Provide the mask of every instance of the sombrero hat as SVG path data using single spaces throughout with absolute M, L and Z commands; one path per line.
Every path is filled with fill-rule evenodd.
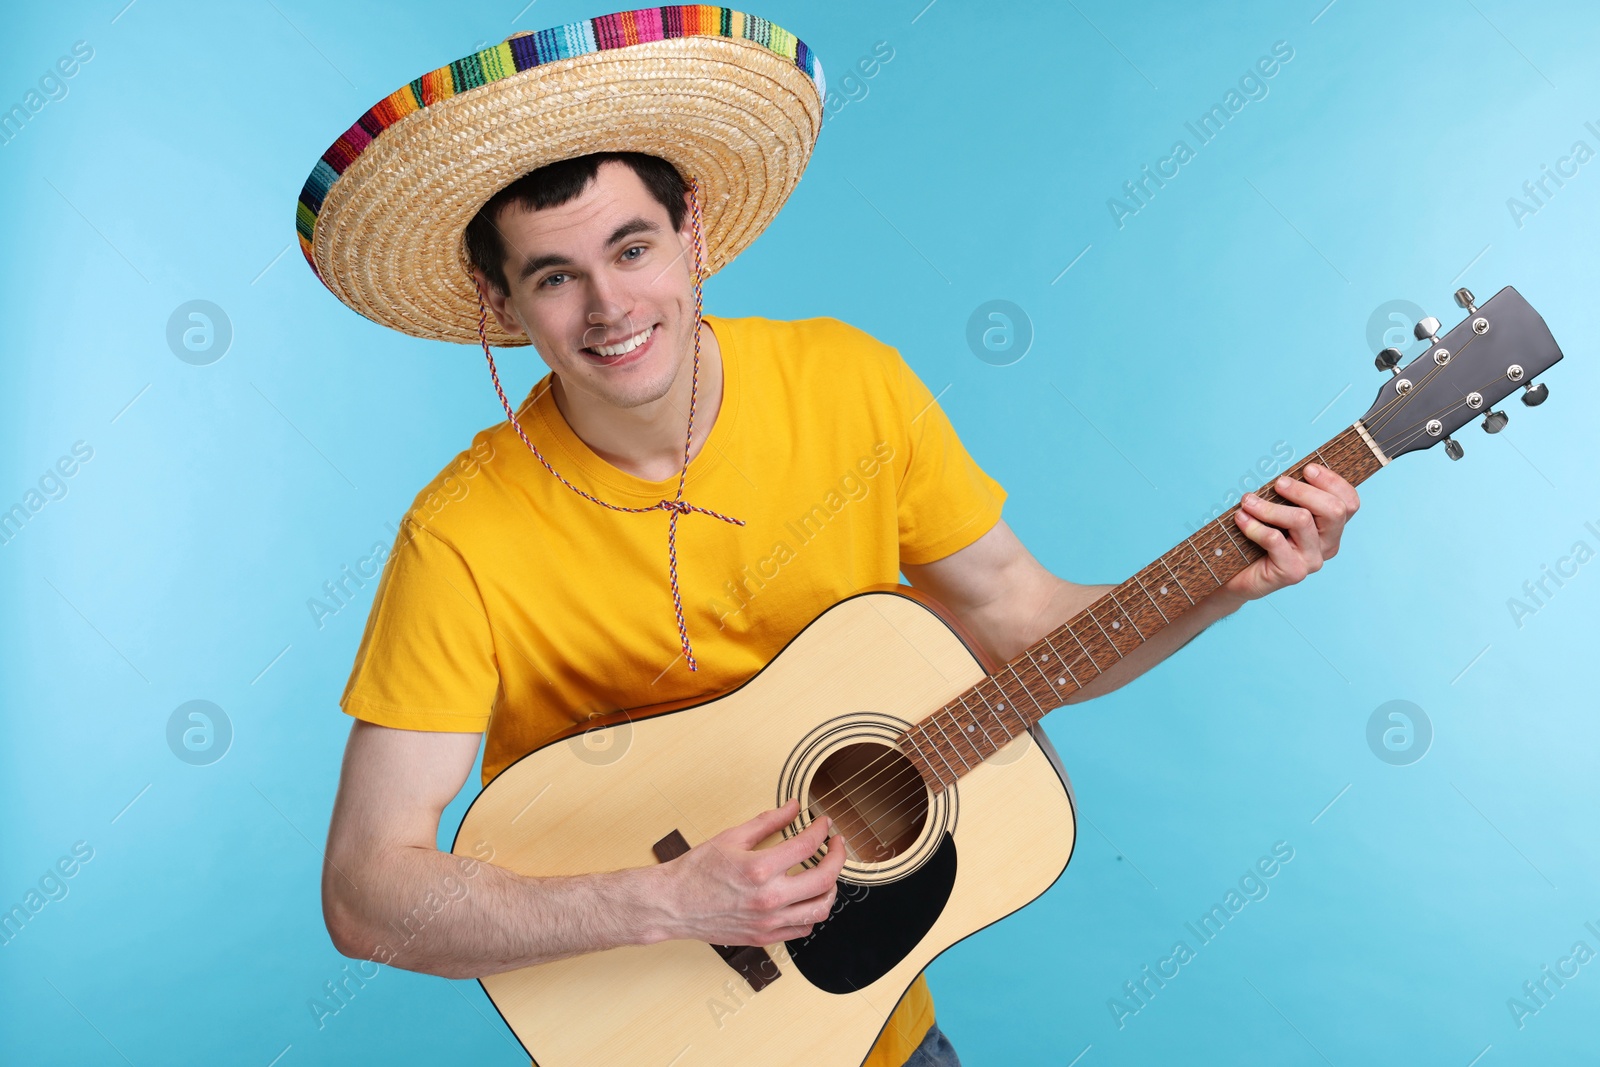
M 424 74 L 372 106 L 322 154 L 300 193 L 295 219 L 302 252 L 319 278 L 343 303 L 376 322 L 414 336 L 465 343 L 478 341 L 480 310 L 462 237 L 468 222 L 494 193 L 531 170 L 562 159 L 603 151 L 637 151 L 665 158 L 700 190 L 706 277 L 727 265 L 769 225 L 801 178 L 822 126 L 825 82 L 821 63 L 803 41 L 765 19 L 723 7 L 687 5 L 625 11 L 520 35 Z M 499 346 L 528 344 L 527 336 L 506 334 L 490 319 L 487 342 Z

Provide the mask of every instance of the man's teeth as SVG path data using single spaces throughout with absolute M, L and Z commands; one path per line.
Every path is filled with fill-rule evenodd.
M 609 357 L 621 355 L 631 351 L 643 344 L 649 337 L 653 329 L 651 326 L 634 337 L 614 346 L 594 346 L 589 350 L 599 355 Z

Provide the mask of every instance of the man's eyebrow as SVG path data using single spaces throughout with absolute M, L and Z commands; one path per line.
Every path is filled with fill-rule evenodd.
M 640 216 L 636 216 L 620 224 L 607 239 L 605 247 L 610 248 L 632 235 L 639 233 L 659 233 L 661 228 L 657 223 Z M 524 280 L 539 271 L 551 266 L 570 266 L 573 262 L 564 255 L 553 253 L 530 258 L 525 261 L 519 271 L 518 280 Z

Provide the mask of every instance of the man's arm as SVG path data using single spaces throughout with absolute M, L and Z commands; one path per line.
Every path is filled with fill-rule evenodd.
M 1077 584 L 1054 576 L 1037 561 L 1003 520 L 972 544 L 936 562 L 902 567 L 913 586 L 929 593 L 959 619 L 997 663 L 1005 663 L 1073 617 L 1114 586 Z M 1216 620 L 1233 611 L 1245 601 L 1222 588 L 1202 600 L 1139 647 L 1069 696 L 1064 703 L 1074 703 L 1096 697 L 1124 685 L 1172 653 Z
M 1248 494 L 1235 520 L 1243 533 L 1266 550 L 1266 554 L 1065 700 L 1069 704 L 1099 696 L 1127 683 L 1177 650 L 1210 624 L 1251 600 L 1303 579 L 1336 553 L 1345 523 L 1360 505 L 1356 491 L 1343 477 L 1314 463 L 1305 468 L 1306 480 L 1281 477 L 1273 487 L 1296 506 L 1268 503 Z M 1058 578 L 1037 562 L 1003 520 L 971 545 L 932 563 L 901 567 L 913 586 L 926 591 L 954 613 L 998 662 L 1005 663 L 1086 608 L 1114 586 L 1077 584 Z
M 690 938 L 721 944 L 768 944 L 808 935 L 834 903 L 837 875 L 847 853 L 837 835 L 828 838 L 828 856 L 814 867 L 786 873 L 821 847 L 830 823 L 822 818 L 801 834 L 769 848 L 755 847 L 793 819 L 792 806 L 769 810 L 718 834 L 665 864 L 573 876 L 528 877 L 488 862 L 441 852 L 436 847 L 440 816 L 471 773 L 482 734 L 397 730 L 356 719 L 350 733 L 329 833 L 322 883 L 325 922 L 336 947 L 346 955 L 450 978 L 474 978 L 622 945 Z

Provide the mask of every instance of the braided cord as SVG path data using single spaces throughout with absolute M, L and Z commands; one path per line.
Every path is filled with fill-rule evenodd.
M 703 299 L 701 280 L 704 268 L 702 221 L 695 177 L 689 179 L 694 233 L 693 244 L 695 259 L 694 279 L 695 315 L 693 370 L 683 466 L 680 471 L 675 498 L 644 507 L 619 506 L 597 498 L 573 484 L 556 471 L 526 435 L 510 405 L 500 381 L 486 335 L 487 312 L 481 287 L 472 279 L 479 303 L 478 331 L 497 394 L 518 436 L 543 466 L 567 488 L 598 505 L 618 511 L 639 513 L 665 509 L 669 513 L 668 546 L 669 578 L 682 650 L 691 671 L 696 671 L 697 667 L 686 628 L 678 579 L 675 537 L 679 516 L 699 512 L 732 524 L 743 526 L 745 521 L 682 500 L 692 440 L 692 432 L 697 393 Z

